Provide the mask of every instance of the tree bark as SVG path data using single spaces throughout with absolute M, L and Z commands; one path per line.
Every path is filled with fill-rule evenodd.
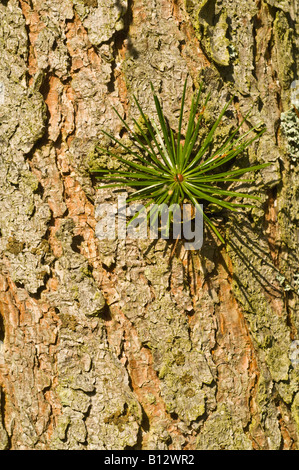
M 299 421 L 299 364 L 294 357 L 299 325 L 298 210 L 299 180 L 299 120 L 291 102 L 291 85 L 298 77 L 298 14 L 296 0 L 239 1 L 235 0 L 64 0 L 0 0 L 0 172 L 1 176 L 0 251 L 0 449 L 226 449 L 298 449 Z M 235 95 L 231 111 L 219 129 L 219 140 L 253 107 L 247 125 L 266 124 L 267 131 L 241 162 L 272 164 L 258 173 L 248 189 L 261 195 L 262 200 L 254 209 L 236 214 L 220 214 L 219 229 L 227 237 L 225 247 L 206 229 L 202 250 L 188 253 L 180 242 L 175 249 L 171 240 L 98 240 L 95 234 L 97 203 L 116 201 L 111 190 L 98 191 L 89 170 L 108 160 L 95 146 L 110 144 L 100 131 L 104 129 L 117 136 L 123 133 L 122 125 L 113 110 L 114 106 L 129 123 L 140 116 L 133 100 L 134 93 L 149 116 L 154 112 L 150 81 L 159 93 L 170 125 L 176 130 L 181 96 L 186 76 L 188 108 L 194 88 L 203 80 L 205 93 L 211 92 L 211 101 L 205 112 L 205 124 L 211 123 L 230 96 Z

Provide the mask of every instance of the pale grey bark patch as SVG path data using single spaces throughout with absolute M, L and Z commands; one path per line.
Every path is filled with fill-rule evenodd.
M 297 134 L 289 100 L 289 85 L 295 77 L 298 54 L 298 32 L 294 2 L 270 0 L 257 6 L 256 2 L 185 1 L 186 10 L 178 21 L 171 2 L 135 0 L 133 5 L 123 2 L 35 0 L 22 11 L 17 0 L 0 3 L 0 83 L 0 148 L 1 208 L 0 216 L 2 269 L 10 284 L 1 280 L 1 300 L 6 321 L 0 363 L 8 375 L 3 375 L 7 402 L 0 418 L 0 442 L 2 447 L 72 449 L 180 449 L 187 445 L 199 449 L 276 449 L 295 446 L 298 423 L 298 371 L 289 361 L 290 344 L 299 327 L 298 300 L 294 293 L 298 270 L 298 173 L 294 161 Z M 132 97 L 135 93 L 148 115 L 155 114 L 149 82 L 153 82 L 171 126 L 176 129 L 183 84 L 191 63 L 192 75 L 188 77 L 186 113 L 190 105 L 193 85 L 205 80 L 205 93 L 212 91 L 212 101 L 205 113 L 205 125 L 210 123 L 231 94 L 237 92 L 238 103 L 225 120 L 217 139 L 231 131 L 238 111 L 242 116 L 254 105 L 249 124 L 265 123 L 269 133 L 244 157 L 253 162 L 272 161 L 274 165 L 257 177 L 253 187 L 262 194 L 262 202 L 242 218 L 230 219 L 226 226 L 229 248 L 221 252 L 211 238 L 206 238 L 203 251 L 186 260 L 183 255 L 170 261 L 171 246 L 159 240 L 154 246 L 144 240 L 99 242 L 84 234 L 85 225 L 93 224 L 90 202 L 97 200 L 87 170 L 90 163 L 113 164 L 95 150 L 95 144 L 112 145 L 100 132 L 103 128 L 117 136 L 122 128 L 111 107 L 115 106 L 131 125 L 131 117 L 140 118 Z M 280 117 L 289 149 L 280 148 Z M 100 195 L 113 203 L 113 194 L 108 191 Z M 277 274 L 285 277 L 287 284 L 279 285 Z M 35 13 L 40 30 L 30 20 Z M 78 233 L 86 236 L 80 246 Z M 193 35 L 190 20 L 200 44 Z

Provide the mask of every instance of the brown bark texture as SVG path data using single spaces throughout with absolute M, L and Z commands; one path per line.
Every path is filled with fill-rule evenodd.
M 291 101 L 291 86 L 298 77 L 299 40 L 298 7 L 296 0 L 68 0 L 0 0 L 0 8 L 0 390 L 0 448 L 16 450 L 92 449 L 193 450 L 298 449 L 299 423 L 299 357 L 297 353 L 299 321 L 299 227 L 299 119 Z M 236 95 L 217 133 L 219 141 L 234 128 L 252 107 L 252 112 L 242 130 L 262 122 L 268 130 L 234 166 L 271 162 L 244 189 L 261 195 L 254 208 L 233 214 L 217 212 L 214 218 L 227 243 L 223 245 L 206 229 L 202 250 L 186 252 L 182 242 L 129 239 L 97 240 L 95 207 L 102 202 L 114 203 L 116 198 L 112 189 L 98 190 L 89 170 L 99 165 L 113 165 L 113 160 L 96 147 L 114 148 L 102 129 L 125 139 L 123 126 L 113 111 L 114 106 L 129 124 L 140 116 L 132 95 L 136 95 L 147 115 L 155 114 L 150 81 L 158 92 L 171 127 L 177 131 L 180 101 L 187 76 L 187 89 L 185 125 L 193 91 L 202 83 L 212 97 L 203 117 L 207 128 L 232 95 Z

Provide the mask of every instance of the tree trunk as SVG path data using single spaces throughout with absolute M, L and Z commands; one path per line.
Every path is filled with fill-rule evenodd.
M 0 165 L 1 183 L 0 244 L 1 264 L 0 287 L 0 449 L 244 449 L 298 449 L 299 428 L 299 361 L 296 357 L 299 324 L 298 211 L 299 177 L 298 167 L 299 119 L 291 103 L 291 84 L 297 79 L 299 51 L 296 0 L 246 0 L 105 0 L 0 0 Z M 210 124 L 231 95 L 235 95 L 231 112 L 219 129 L 219 140 L 253 107 L 248 126 L 264 123 L 268 130 L 244 158 L 251 163 L 272 162 L 270 166 L 256 174 L 250 190 L 261 195 L 262 200 L 254 209 L 233 215 L 217 214 L 219 230 L 227 237 L 225 247 L 206 229 L 201 251 L 185 252 L 183 244 L 164 240 L 97 240 L 95 208 L 101 201 L 114 202 L 111 190 L 98 191 L 89 170 L 108 159 L 96 149 L 97 143 L 108 145 L 100 130 L 122 135 L 122 125 L 113 110 L 114 106 L 129 123 L 139 115 L 133 100 L 134 93 L 147 113 L 153 113 L 150 81 L 159 93 L 171 127 L 177 129 L 179 105 L 186 76 L 189 107 L 193 89 L 202 81 L 205 93 L 211 92 L 211 101 L 205 112 L 205 123 Z

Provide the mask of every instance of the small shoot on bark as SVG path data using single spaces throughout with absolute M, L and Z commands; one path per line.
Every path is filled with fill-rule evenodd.
M 260 126 L 253 127 L 248 131 L 240 136 L 238 132 L 250 114 L 248 113 L 231 134 L 227 136 L 217 149 L 213 149 L 215 133 L 231 103 L 233 98 L 226 104 L 204 138 L 200 141 L 200 133 L 203 123 L 204 110 L 210 98 L 210 93 L 206 98 L 200 110 L 199 105 L 202 92 L 202 83 L 196 96 L 193 97 L 188 121 L 185 132 L 183 134 L 183 118 L 186 99 L 187 79 L 183 88 L 177 134 L 171 129 L 163 112 L 160 101 L 151 84 L 156 113 L 158 118 L 157 122 L 146 115 L 135 95 L 134 99 L 141 116 L 142 121 L 133 119 L 135 130 L 131 129 L 116 109 L 114 109 L 118 117 L 129 134 L 134 147 L 129 147 L 120 139 L 105 131 L 101 131 L 123 149 L 130 159 L 103 148 L 98 148 L 101 152 L 115 158 L 122 164 L 120 169 L 111 170 L 102 168 L 94 171 L 99 181 L 107 183 L 100 188 L 131 188 L 135 191 L 130 196 L 127 202 L 140 201 L 146 201 L 147 207 L 152 203 L 158 206 L 162 204 L 181 204 L 188 202 L 201 213 L 205 222 L 215 233 L 221 242 L 225 243 L 223 237 L 213 222 L 200 207 L 204 203 L 212 204 L 231 211 L 254 206 L 234 201 L 243 198 L 254 200 L 261 200 L 258 196 L 231 190 L 226 188 L 226 184 L 237 181 L 252 182 L 252 178 L 240 178 L 243 174 L 252 173 L 270 165 L 266 163 L 238 169 L 227 169 L 227 163 L 234 160 L 262 135 L 265 129 L 258 131 Z

